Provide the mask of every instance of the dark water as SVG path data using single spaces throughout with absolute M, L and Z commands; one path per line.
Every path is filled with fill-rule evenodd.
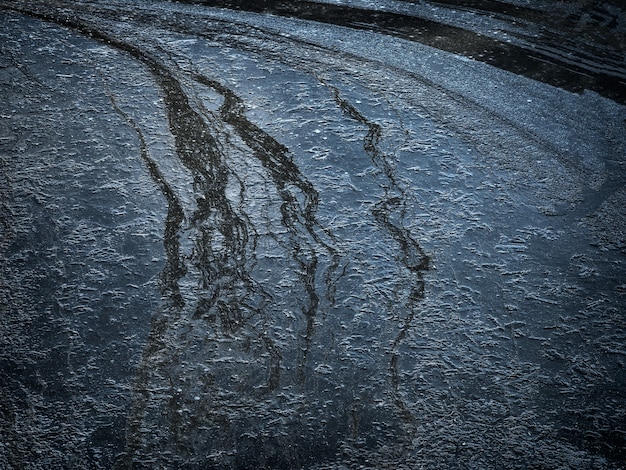
M 619 3 L 441 2 L 202 2 L 0 2 L 0 106 L 1 222 L 0 261 L 0 468 L 220 468 L 255 469 L 622 468 L 626 447 L 625 214 L 626 114 L 624 106 L 624 12 Z

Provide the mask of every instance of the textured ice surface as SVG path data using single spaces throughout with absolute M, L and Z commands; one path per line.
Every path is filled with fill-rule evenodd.
M 164 2 L 21 2 L 2 2 L 0 41 L 0 231 L 0 387 L 0 465 L 4 468 L 579 468 L 621 468 L 626 433 L 624 174 L 626 134 L 624 107 L 592 91 L 575 94 L 457 55 L 389 35 L 278 16 Z

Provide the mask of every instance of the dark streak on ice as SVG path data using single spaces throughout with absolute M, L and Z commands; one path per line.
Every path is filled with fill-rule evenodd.
M 335 101 L 342 111 L 352 119 L 367 127 L 368 131 L 364 138 L 363 147 L 374 165 L 384 174 L 388 181 L 383 199 L 375 203 L 371 210 L 373 216 L 383 229 L 387 230 L 398 244 L 402 255 L 402 263 L 414 275 L 406 307 L 407 314 L 403 320 L 400 330 L 391 345 L 391 355 L 389 367 L 394 400 L 400 411 L 410 436 L 414 431 L 413 418 L 399 391 L 400 380 L 398 368 L 398 346 L 405 338 L 418 312 L 418 303 L 424 296 L 424 283 L 423 274 L 429 267 L 429 258 L 408 230 L 401 225 L 404 213 L 402 206 L 408 203 L 408 199 L 403 188 L 400 184 L 388 156 L 380 150 L 381 129 L 380 125 L 370 121 L 353 105 L 342 97 L 338 89 L 318 77 L 321 83 L 330 89 Z M 389 214 L 397 214 L 399 209 L 399 222 L 390 221 Z
M 147 167 L 152 178 L 161 191 L 168 203 L 168 209 L 164 232 L 164 244 L 167 257 L 167 263 L 161 275 L 163 292 L 165 296 L 171 298 L 175 305 L 181 306 L 183 302 L 178 288 L 177 281 L 184 273 L 185 269 L 180 258 L 178 236 L 178 232 L 184 219 L 184 213 L 181 203 L 175 193 L 165 179 L 154 160 L 150 157 L 146 139 L 136 121 L 121 109 L 118 105 L 113 94 L 108 90 L 109 96 L 115 111 L 126 120 L 136 133 L 139 140 L 141 157 Z
M 622 72 L 618 74 L 603 71 L 601 59 L 595 71 L 570 62 L 570 55 L 576 53 L 590 60 L 597 60 L 598 50 L 585 51 L 573 50 L 563 53 L 563 59 L 547 53 L 536 46 L 524 47 L 491 38 L 460 27 L 452 26 L 424 18 L 383 11 L 362 9 L 341 5 L 321 3 L 310 1 L 288 2 L 280 0 L 266 0 L 262 2 L 246 0 L 186 0 L 186 3 L 199 3 L 204 5 L 240 9 L 255 12 L 263 12 L 361 29 L 372 30 L 415 41 L 450 52 L 466 56 L 524 76 L 575 92 L 590 89 L 619 102 L 626 103 L 626 75 L 618 52 L 614 61 L 607 58 L 607 63 L 615 62 Z M 498 2 L 482 2 L 478 4 L 488 11 L 502 9 L 524 17 L 540 20 L 543 16 L 529 14 L 529 9 L 518 8 L 508 5 L 504 7 Z M 554 42 L 557 46 L 563 42 L 563 38 L 546 36 L 541 38 L 546 42 Z M 457 1 L 447 2 L 458 6 Z
M 306 319 L 305 344 L 298 362 L 297 376 L 300 383 L 304 382 L 308 351 L 314 330 L 315 320 L 319 303 L 319 297 L 315 286 L 318 258 L 316 251 L 305 238 L 310 237 L 313 243 L 321 245 L 327 250 L 333 261 L 327 275 L 327 285 L 331 287 L 331 277 L 338 264 L 336 250 L 320 238 L 316 231 L 316 213 L 318 202 L 318 195 L 313 185 L 301 173 L 288 154 L 288 149 L 247 119 L 244 114 L 244 103 L 234 92 L 218 82 L 198 73 L 192 73 L 192 78 L 197 82 L 212 88 L 224 97 L 224 102 L 220 109 L 220 113 L 224 122 L 231 125 L 252 151 L 254 155 L 268 171 L 283 201 L 281 206 L 282 222 L 291 234 L 290 248 L 294 259 L 299 265 L 301 278 L 305 287 L 309 301 L 302 308 L 302 312 Z M 290 184 L 294 186 L 304 195 L 303 206 L 289 189 Z M 278 382 L 279 365 L 277 362 L 271 381 L 275 387 Z M 325 230 L 326 235 L 331 235 Z

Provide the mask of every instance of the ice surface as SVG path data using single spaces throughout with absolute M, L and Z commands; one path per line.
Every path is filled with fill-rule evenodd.
M 1 467 L 6 468 L 373 468 L 619 468 L 624 457 L 626 304 L 624 219 L 625 107 L 593 91 L 574 93 L 466 57 L 387 34 L 281 16 L 169 2 L 58 2 L 0 2 L 0 117 L 0 254 Z

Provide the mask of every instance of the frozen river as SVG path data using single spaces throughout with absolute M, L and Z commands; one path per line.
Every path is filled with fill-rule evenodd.
M 626 456 L 626 13 L 620 2 L 466 1 L 203 1 L 0 1 L 0 325 L 0 468 L 52 469 L 621 469 Z

